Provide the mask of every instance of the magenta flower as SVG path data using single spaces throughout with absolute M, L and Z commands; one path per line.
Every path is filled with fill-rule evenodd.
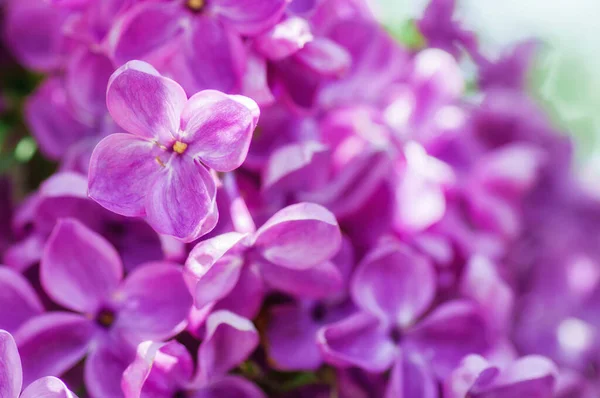
M 205 89 L 215 89 L 227 92 L 234 92 L 240 89 L 242 76 L 246 67 L 246 53 L 241 35 L 253 36 L 273 26 L 282 17 L 287 1 L 282 0 L 173 0 L 158 2 L 140 2 L 126 11 L 113 26 L 109 42 L 111 54 L 116 64 L 120 65 L 130 60 L 138 59 L 153 63 L 162 73 L 177 79 L 189 94 Z
M 107 92 L 107 104 L 114 121 L 130 134 L 113 134 L 102 140 L 95 149 L 90 162 L 89 181 L 89 195 L 104 207 L 116 213 L 133 217 L 144 217 L 157 232 L 175 237 L 184 241 L 192 241 L 214 228 L 218 217 L 215 200 L 216 188 L 210 169 L 222 172 L 231 171 L 240 166 L 246 157 L 252 134 L 258 120 L 259 110 L 255 102 L 243 96 L 229 96 L 216 91 L 202 91 L 187 99 L 185 92 L 176 82 L 162 76 L 149 64 L 139 61 L 131 61 L 117 70 L 110 79 Z
M 95 396 L 112 396 L 118 382 L 113 378 L 124 370 L 129 360 L 129 350 L 140 342 L 148 339 L 157 340 L 168 338 L 183 330 L 192 301 L 184 282 L 181 268 L 169 263 L 149 263 L 132 272 L 123 281 L 123 266 L 115 249 L 104 239 L 75 220 L 65 219 L 57 224 L 45 248 L 40 267 L 40 280 L 45 292 L 58 304 L 74 312 L 49 312 L 31 319 L 20 327 L 16 337 L 23 360 L 24 380 L 29 382 L 43 375 L 60 375 L 69 369 L 87 354 L 85 377 L 87 388 Z
M 49 376 L 43 377 L 31 383 L 21 392 L 23 385 L 23 379 L 20 356 L 14 339 L 12 335 L 6 331 L 0 329 L 0 397 L 5 398 L 76 398 L 77 396 L 69 390 L 63 382 L 55 377 Z
M 320 330 L 318 340 L 327 362 L 341 367 L 356 366 L 371 372 L 383 372 L 395 363 L 401 368 L 412 369 L 429 384 L 435 383 L 433 374 L 445 376 L 469 353 L 483 353 L 491 346 L 485 321 L 478 307 L 467 300 L 455 300 L 440 305 L 423 318 L 423 316 L 434 300 L 436 292 L 435 270 L 429 259 L 414 252 L 407 247 L 391 242 L 375 249 L 366 256 L 355 271 L 350 292 L 360 312 Z
M 136 358 L 123 373 L 122 386 L 126 398 L 169 398 L 182 395 L 201 398 L 220 397 L 261 398 L 265 396 L 255 385 L 241 377 L 235 376 L 228 376 L 227 372 L 239 365 L 254 351 L 259 341 L 259 335 L 251 321 L 227 311 L 216 311 L 208 317 L 206 323 L 206 332 L 198 351 L 196 367 L 187 349 L 178 342 L 158 343 L 147 341 L 138 346 Z
M 333 215 L 323 207 L 308 203 L 301 203 L 284 208 L 271 217 L 262 227 L 252 234 L 246 233 L 230 232 L 199 243 L 191 252 L 186 264 L 186 273 L 195 301 L 195 306 L 199 308 L 217 301 L 227 299 L 229 304 L 224 306 L 239 314 L 250 317 L 254 316 L 259 308 L 267 286 L 273 289 L 299 297 L 316 298 L 323 297 L 342 287 L 342 275 L 336 266 L 329 261 L 340 249 L 342 239 L 339 227 Z

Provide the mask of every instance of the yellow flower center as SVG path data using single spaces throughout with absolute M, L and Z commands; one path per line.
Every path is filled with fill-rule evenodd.
M 175 152 L 179 154 L 183 154 L 186 150 L 188 146 L 188 144 L 178 141 L 176 141 L 173 146 L 174 153 Z
M 197 12 L 202 10 L 202 9 L 205 5 L 205 0 L 187 0 L 187 7 L 193 11 Z

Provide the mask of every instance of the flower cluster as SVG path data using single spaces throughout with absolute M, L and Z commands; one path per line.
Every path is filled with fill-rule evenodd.
M 454 15 L 454 0 L 433 0 L 412 26 L 421 39 L 411 47 L 395 40 L 378 22 L 364 0 L 4 0 L 4 40 L 18 64 L 45 77 L 25 101 L 22 115 L 42 154 L 57 165 L 57 170 L 23 200 L 13 204 L 9 180 L 0 183 L 0 397 L 70 398 L 275 397 L 498 398 L 586 398 L 600 396 L 600 317 L 600 203 L 572 173 L 572 147 L 527 92 L 527 74 L 537 44 L 525 42 L 492 59 Z M 469 76 L 462 67 L 468 60 L 473 66 Z

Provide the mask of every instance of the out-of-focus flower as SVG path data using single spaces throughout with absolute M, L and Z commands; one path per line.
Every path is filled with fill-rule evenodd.
M 22 392 L 23 384 L 23 379 L 20 356 L 13 336 L 5 330 L 0 330 L 0 371 L 0 395 L 4 398 L 37 398 L 41 397 L 52 398 L 76 398 L 77 396 L 69 390 L 63 382 L 55 377 L 49 376 L 40 378 L 25 386 L 27 386 Z

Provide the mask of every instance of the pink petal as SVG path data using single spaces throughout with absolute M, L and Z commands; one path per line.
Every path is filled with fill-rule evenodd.
M 431 304 L 434 298 L 436 289 L 436 277 L 434 268 L 427 258 L 398 243 L 391 243 L 380 246 L 365 257 L 356 270 L 353 279 L 351 292 L 355 303 L 364 310 L 382 319 L 386 319 L 393 324 L 405 327 L 409 325 L 419 317 Z
M 116 323 L 114 327 L 120 329 L 124 336 L 136 344 L 145 340 L 161 340 L 170 338 L 185 328 L 185 322 L 192 305 L 192 298 L 184 282 L 181 268 L 169 263 L 152 263 L 137 268 L 128 276 L 117 294 L 118 300 L 121 304 Z
M 267 284 L 276 290 L 301 298 L 323 298 L 341 292 L 343 285 L 343 278 L 341 273 L 337 266 L 329 261 L 316 265 L 308 269 L 297 270 L 266 263 L 261 264 L 261 273 Z
M 259 52 L 270 60 L 279 60 L 287 57 L 295 53 L 304 47 L 309 42 L 314 39 L 309 24 L 305 19 L 297 17 L 293 17 L 284 20 L 276 25 L 268 31 L 255 38 L 254 45 L 258 52 Z
M 254 35 L 263 31 L 274 25 L 282 16 L 287 4 L 286 0 L 214 0 L 209 7 L 224 22 L 243 35 Z
M 494 383 L 498 385 L 506 385 L 530 380 L 541 379 L 549 377 L 553 379 L 558 378 L 559 373 L 556 365 L 549 359 L 545 357 L 537 355 L 530 355 L 521 358 L 516 361 L 507 368 L 501 372 L 498 378 L 494 380 Z
M 15 336 L 21 356 L 23 367 L 23 377 L 24 385 L 28 385 L 33 381 L 45 376 L 59 376 L 71 368 L 84 357 L 95 332 L 95 327 L 92 321 L 82 316 L 70 313 L 58 312 L 53 312 L 40 315 L 23 324 Z
M 141 61 L 130 61 L 115 71 L 109 80 L 106 97 L 108 110 L 116 123 L 126 131 L 132 134 L 161 142 L 166 145 L 172 143 L 172 138 L 179 128 L 181 112 L 187 100 L 187 96 L 179 84 L 172 80 L 162 76 L 148 63 Z
M 341 233 L 334 215 L 322 206 L 310 203 L 299 203 L 285 208 L 279 211 L 268 220 L 256 233 L 255 246 L 266 260 L 274 264 L 295 269 L 306 269 L 324 262 L 328 260 L 338 252 L 341 246 Z
M 166 167 L 166 171 L 152 186 L 146 200 L 147 221 L 158 233 L 172 236 L 185 242 L 191 242 L 213 229 L 218 219 L 218 210 L 216 204 L 216 187 L 212 176 L 206 168 L 197 161 L 186 157 L 175 155 Z
M 230 370 L 237 366 L 247 358 L 254 350 L 258 346 L 259 340 L 258 333 L 251 321 L 247 319 L 228 311 L 221 310 L 213 313 L 208 318 L 206 324 L 206 334 L 198 352 L 198 370 L 199 368 L 198 380 L 209 381 L 217 377 L 224 375 Z
M 138 345 L 136 358 L 124 372 L 121 385 L 126 398 L 138 398 L 142 396 L 172 396 L 182 386 L 187 384 L 191 381 L 194 364 L 186 347 L 176 341 L 165 343 L 156 343 L 148 341 Z
M 21 395 L 20 398 L 78 398 L 75 394 L 69 390 L 65 384 L 60 379 L 51 376 L 47 376 L 37 380 L 28 386 Z
M 298 190 L 305 191 L 312 191 L 323 186 L 329 175 L 330 153 L 328 148 L 320 143 L 315 141 L 305 141 L 307 142 L 294 143 L 280 147 L 273 152 L 270 157 L 268 162 L 263 169 L 262 177 L 263 189 L 267 191 L 271 189 L 281 192 L 294 191 Z
M 323 76 L 330 76 L 335 77 L 340 76 L 346 72 L 350 67 L 352 60 L 351 55 L 342 47 L 330 40 L 323 38 L 318 38 L 306 44 L 295 56 L 301 63 L 313 71 Z
M 238 168 L 243 162 L 247 154 L 254 129 L 258 121 L 259 111 L 257 104 L 251 99 L 241 96 L 230 96 L 214 90 L 206 90 L 193 95 L 184 107 L 181 117 L 181 129 L 183 133 L 179 139 L 189 145 L 187 150 L 190 155 L 198 158 L 208 166 L 218 171 L 226 172 Z
M 81 312 L 92 313 L 109 298 L 118 285 L 123 275 L 123 267 L 118 253 L 103 237 L 92 231 L 75 219 L 62 219 L 58 223 L 49 238 L 40 264 L 40 279 L 45 291 L 53 300 L 67 308 Z
M 160 175 L 166 171 L 162 165 L 166 162 L 167 158 L 164 152 L 156 144 L 130 134 L 119 134 L 110 135 L 102 140 L 93 151 L 89 168 L 89 196 L 105 208 L 121 215 L 142 217 L 146 214 L 145 205 L 145 199 L 154 182 Z
M 210 303 L 223 298 L 232 291 L 238 282 L 244 261 L 242 257 L 235 253 L 228 254 L 234 247 L 240 244 L 247 235 L 234 232 L 230 232 L 201 242 L 193 248 L 186 262 L 186 276 L 190 278 L 196 307 L 200 308 Z
M 326 362 L 338 367 L 345 367 L 356 366 L 367 371 L 377 373 L 387 370 L 392 364 L 397 353 L 396 346 L 388 336 L 388 330 L 374 317 L 365 313 L 358 313 L 335 323 L 326 326 L 318 332 L 317 340 Z
M 16 332 L 19 327 L 26 321 L 31 318 L 42 313 L 44 309 L 36 293 L 27 280 L 20 274 L 6 267 L 0 267 L 0 307 L 0 328 L 12 333 Z
M 246 70 L 243 77 L 242 83 L 241 94 L 242 94 L 251 98 L 258 103 L 261 107 L 265 107 L 271 105 L 275 102 L 275 98 L 268 84 L 267 67 L 267 63 L 265 59 L 254 51 L 249 51 L 247 61 Z
M 21 362 L 18 350 L 14 340 L 11 334 L 4 330 L 0 330 L 0 396 L 8 398 L 18 398 L 22 387 L 22 379 Z

